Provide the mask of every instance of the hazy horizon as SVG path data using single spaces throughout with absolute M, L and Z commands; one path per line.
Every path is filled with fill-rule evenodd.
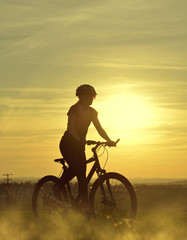
M 159 183 L 162 184 L 173 183 L 177 184 L 178 183 L 185 182 L 186 185 L 187 183 L 187 178 L 168 178 L 154 177 L 150 178 L 138 177 L 130 177 L 129 180 L 130 180 L 132 184 L 140 183 L 141 184 L 151 183 L 155 184 Z M 36 177 L 28 176 L 14 176 L 10 175 L 11 179 L 10 182 L 19 181 L 17 182 L 24 181 L 33 181 L 41 179 L 44 176 L 34 176 Z M 6 177 L 0 177 L 0 181 L 5 181 L 6 179 Z M 93 177 L 91 181 L 95 181 L 97 177 L 95 177 L 97 176 Z M 75 177 L 73 180 L 73 181 L 77 181 Z

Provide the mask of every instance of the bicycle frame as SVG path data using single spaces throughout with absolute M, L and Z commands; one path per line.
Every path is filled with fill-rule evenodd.
M 98 155 L 96 151 L 99 146 L 103 145 L 104 147 L 109 146 L 116 146 L 116 143 L 120 140 L 117 140 L 114 144 L 103 142 L 89 141 L 88 145 L 94 144 L 95 146 L 92 148 L 93 156 L 87 160 L 86 159 L 86 164 L 93 162 L 93 164 L 87 176 L 83 185 L 84 188 L 87 187 L 95 172 L 97 175 L 97 179 L 93 183 L 91 188 L 89 192 L 88 207 L 91 215 L 93 217 L 99 216 L 103 217 L 103 213 L 108 213 L 109 215 L 113 212 L 114 219 L 119 217 L 119 219 L 128 217 L 129 218 L 134 218 L 136 214 L 137 208 L 137 200 L 135 192 L 130 182 L 122 175 L 118 173 L 114 172 L 107 172 L 101 168 Z M 36 185 L 33 193 L 32 202 L 32 206 L 33 212 L 35 217 L 42 217 L 44 211 L 44 214 L 53 212 L 56 213 L 59 209 L 61 213 L 61 211 L 66 208 L 72 207 L 74 209 L 80 210 L 79 200 L 81 200 L 83 189 L 79 189 L 79 193 L 74 196 L 73 187 L 71 190 L 71 183 L 68 182 L 65 186 L 65 188 L 62 187 L 62 197 L 65 199 L 59 199 L 55 195 L 54 186 L 58 181 L 60 176 L 58 177 L 51 175 L 47 175 L 40 179 Z M 66 171 L 67 167 L 64 157 L 63 158 L 53 160 L 62 164 L 62 168 Z M 117 212 L 117 211 L 119 211 L 119 216 Z
M 101 169 L 101 167 L 99 161 L 98 156 L 96 151 L 99 145 L 98 143 L 93 149 L 92 147 L 93 157 L 89 158 L 86 162 L 86 164 L 90 163 L 95 161 L 95 162 L 87 176 L 85 181 L 84 185 L 88 186 L 88 185 L 94 174 L 96 172 L 99 179 L 100 179 L 100 176 L 105 174 L 106 172 L 105 170 Z M 70 197 L 73 199 L 73 197 L 71 191 L 70 184 L 68 183 L 67 182 L 67 186 Z M 81 190 L 78 194 L 78 196 L 73 200 L 78 201 L 80 200 L 81 192 Z M 106 195 L 102 184 L 100 184 L 101 188 L 101 189 L 103 193 L 104 199 Z

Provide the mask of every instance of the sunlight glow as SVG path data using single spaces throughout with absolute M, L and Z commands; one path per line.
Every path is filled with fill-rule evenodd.
M 154 110 L 150 103 L 144 98 L 139 96 L 133 95 L 124 95 L 120 94 L 122 95 L 115 95 L 105 102 L 102 103 L 102 121 L 104 121 L 105 125 L 106 125 L 116 130 L 127 130 L 143 128 L 149 127 L 153 125 L 155 121 L 154 116 Z

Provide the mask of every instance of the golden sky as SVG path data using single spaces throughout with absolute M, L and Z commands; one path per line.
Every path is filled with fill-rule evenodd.
M 40 177 L 46 174 L 59 174 L 60 165 L 53 163 L 53 159 L 60 157 L 58 146 L 61 136 L 66 129 L 67 119 L 67 112 L 70 106 L 76 102 L 75 91 L 76 87 L 84 83 L 92 84 L 99 93 L 92 106 L 99 112 L 99 118 L 105 130 L 112 139 L 121 138 L 118 147 L 109 149 L 108 171 L 118 171 L 129 177 L 187 177 L 187 82 L 186 78 L 187 68 L 187 49 L 186 45 L 187 37 L 186 25 L 187 21 L 186 13 L 187 2 L 182 0 L 177 1 L 129 0 L 92 1 L 78 0 L 36 0 L 30 1 L 18 0 L 6 1 L 0 0 L 0 89 L 0 156 L 1 166 L 0 175 L 11 172 L 16 176 L 35 176 Z M 92 125 L 88 134 L 89 139 L 101 140 Z M 101 159 L 104 164 L 105 155 Z

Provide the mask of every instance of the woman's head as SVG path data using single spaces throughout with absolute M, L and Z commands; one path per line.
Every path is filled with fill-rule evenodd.
M 79 100 L 85 105 L 91 105 L 93 101 L 93 100 L 96 96 L 97 94 L 95 90 L 91 85 L 85 84 L 80 86 L 76 89 L 76 96 L 78 96 Z

